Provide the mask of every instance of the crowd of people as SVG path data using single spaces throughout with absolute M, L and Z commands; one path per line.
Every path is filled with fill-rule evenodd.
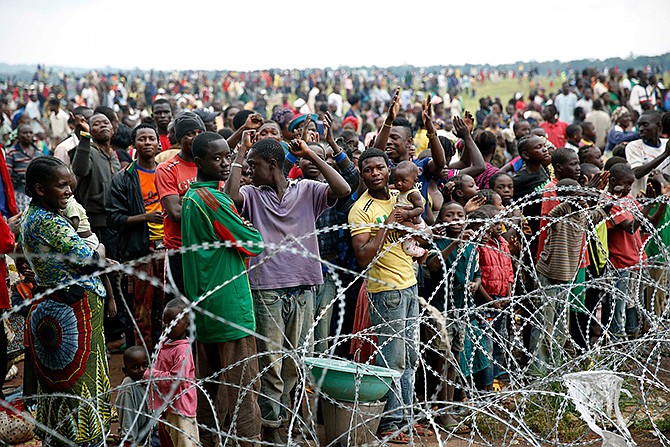
M 25 317 L 24 400 L 34 407 L 39 434 L 48 445 L 103 445 L 113 418 L 118 417 L 122 445 L 150 445 L 153 437 L 163 446 L 220 445 L 229 434 L 237 445 L 286 444 L 291 434 L 287 421 L 301 413 L 300 358 L 321 353 L 380 365 L 402 373 L 387 395 L 378 435 L 388 442 L 403 444 L 433 431 L 407 414 L 423 398 L 415 381 L 420 364 L 428 362 L 423 399 L 439 403 L 438 426 L 465 427 L 448 403 L 466 400 L 468 392 L 487 392 L 514 384 L 519 370 L 540 378 L 600 343 L 618 346 L 653 329 L 667 316 L 667 256 L 670 180 L 670 120 L 661 79 L 644 71 L 584 71 L 551 92 L 535 89 L 508 99 L 481 98 L 474 114 L 460 108 L 464 77 L 449 72 L 417 87 L 414 80 L 313 74 L 297 81 L 263 71 L 250 78 L 227 76 L 219 89 L 197 79 L 128 83 L 123 77 L 90 75 L 40 89 L 5 87 L 2 99 L 3 156 L 0 161 L 0 250 L 13 259 L 21 280 L 0 294 L 0 308 Z M 123 350 L 125 381 L 110 383 L 108 354 Z M 7 369 L 7 338 L 0 330 L 0 372 Z M 285 96 L 271 110 L 263 96 L 270 91 Z M 333 318 L 333 310 L 342 300 L 347 318 Z

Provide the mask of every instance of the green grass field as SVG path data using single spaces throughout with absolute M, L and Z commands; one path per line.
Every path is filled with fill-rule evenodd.
M 476 90 L 475 98 L 462 92 L 462 101 L 464 110 L 468 110 L 474 113 L 479 107 L 479 98 L 489 96 L 493 99 L 499 97 L 504 107 L 511 98 L 513 98 L 516 92 L 522 92 L 526 101 L 528 98 L 528 94 L 531 89 L 531 83 L 525 79 L 504 79 L 495 83 L 487 81 L 484 85 L 477 82 L 470 83 Z M 535 78 L 532 83 L 533 89 L 539 86 L 545 88 L 548 94 L 554 87 L 549 88 L 549 80 L 546 78 Z
M 513 98 L 516 92 L 522 92 L 526 101 L 531 88 L 531 83 L 526 79 L 503 79 L 495 83 L 488 81 L 484 84 L 480 84 L 476 81 L 471 83 L 471 88 L 474 87 L 477 94 L 473 97 L 467 94 L 463 91 L 461 95 L 463 110 L 469 110 L 474 114 L 479 107 L 479 98 L 489 96 L 493 99 L 499 97 L 504 107 L 511 98 Z M 556 86 L 549 87 L 549 79 L 541 77 L 533 79 L 532 88 L 544 87 L 549 94 Z M 271 97 L 268 102 L 268 110 L 274 106 L 281 103 L 281 95 L 277 94 Z M 292 94 L 288 97 L 290 105 L 297 99 L 296 94 Z M 345 111 L 349 107 L 345 104 Z

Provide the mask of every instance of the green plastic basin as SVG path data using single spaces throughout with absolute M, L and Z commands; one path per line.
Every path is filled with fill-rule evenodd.
M 306 357 L 303 362 L 310 368 L 315 387 L 319 388 L 321 392 L 338 401 L 353 402 L 374 402 L 385 396 L 389 390 L 394 378 L 399 379 L 402 373 L 387 368 L 371 365 L 362 364 L 350 361 L 330 358 L 324 358 Z

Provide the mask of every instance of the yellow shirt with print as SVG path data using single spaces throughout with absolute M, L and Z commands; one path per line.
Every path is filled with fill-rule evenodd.
M 409 288 L 417 283 L 414 271 L 412 258 L 403 251 L 401 241 L 402 233 L 396 230 L 389 230 L 380 253 L 385 253 L 373 263 L 369 271 L 368 291 L 372 293 Z M 366 191 L 354 204 L 349 212 L 348 219 L 350 225 L 365 225 L 361 227 L 351 228 L 351 235 L 370 233 L 370 239 L 374 238 L 379 229 L 378 225 L 383 223 L 391 213 L 396 203 L 397 192 L 388 200 L 375 199 Z

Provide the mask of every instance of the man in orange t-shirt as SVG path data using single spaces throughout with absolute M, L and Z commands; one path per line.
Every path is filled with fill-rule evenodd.
M 146 345 L 149 352 L 158 340 L 161 330 L 161 321 L 151 316 L 161 315 L 164 301 L 164 289 L 155 287 L 149 282 L 152 277 L 162 282 L 164 269 L 163 224 L 164 216 L 155 181 L 156 166 L 155 157 L 159 150 L 158 131 L 150 125 L 142 124 L 133 130 L 133 145 L 137 150 L 138 158 L 113 177 L 107 199 L 108 215 L 108 225 L 119 231 L 119 255 L 122 262 L 153 255 L 147 262 L 135 265 L 134 270 L 144 272 L 148 279 L 142 279 L 134 275 L 129 277 L 126 294 L 133 296 L 133 314 L 139 330 L 135 335 L 135 345 Z M 129 338 L 132 333 L 132 329 L 126 334 Z
M 196 178 L 197 169 L 193 159 L 192 150 L 192 141 L 199 134 L 205 131 L 205 127 L 200 117 L 189 111 L 184 111 L 177 115 L 174 122 L 175 135 L 181 146 L 181 151 L 169 160 L 157 166 L 155 180 L 161 204 L 165 211 L 164 228 L 164 244 L 167 249 L 174 250 L 181 248 L 181 217 L 182 199 L 189 186 Z M 177 252 L 169 255 L 169 269 L 175 285 L 182 293 L 184 292 L 181 253 Z

